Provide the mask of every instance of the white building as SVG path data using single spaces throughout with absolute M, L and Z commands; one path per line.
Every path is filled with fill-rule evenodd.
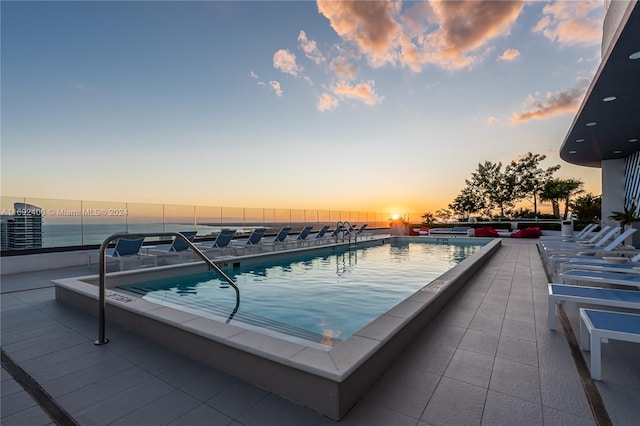
M 602 218 L 604 223 L 613 224 L 609 217 L 612 211 L 622 211 L 625 206 L 629 207 L 633 201 L 640 202 L 640 7 L 637 1 L 615 1 L 607 0 L 603 31 L 601 63 L 589 87 L 582 104 L 560 149 L 560 157 L 567 162 L 588 167 L 598 167 L 602 169 Z

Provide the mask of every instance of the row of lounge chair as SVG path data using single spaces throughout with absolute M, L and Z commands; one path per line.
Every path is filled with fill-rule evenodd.
M 640 343 L 640 251 L 627 249 L 623 242 L 637 230 L 630 228 L 625 231 L 619 228 L 602 227 L 599 232 L 593 233 L 598 224 L 594 224 L 575 237 L 561 238 L 542 238 L 539 244 L 539 249 L 551 275 L 555 276 L 556 268 L 560 269 L 557 277 L 560 283 L 548 283 L 549 302 L 548 313 L 549 329 L 555 330 L 557 321 L 556 307 L 568 302 L 588 306 L 579 308 L 580 338 L 580 349 L 591 352 L 589 361 L 591 377 L 596 380 L 602 380 L 602 344 L 607 343 L 609 339 Z
M 274 237 L 265 237 L 266 228 L 255 228 L 247 238 L 236 238 L 236 230 L 230 229 L 224 229 L 220 231 L 213 242 L 202 242 L 193 244 L 208 257 L 227 255 L 241 255 L 256 250 L 275 250 L 281 248 L 291 248 L 323 244 L 342 238 L 356 238 L 362 235 L 368 224 L 364 224 L 358 228 L 339 224 L 333 232 L 329 232 L 330 226 L 324 225 L 317 233 L 312 233 L 313 226 L 306 226 L 296 235 L 290 235 L 292 227 L 288 226 L 282 227 Z M 107 261 L 114 261 L 119 263 L 120 270 L 124 270 L 126 262 L 136 260 L 143 266 L 150 262 L 157 267 L 159 257 L 165 263 L 171 258 L 176 258 L 179 263 L 191 258 L 195 258 L 192 249 L 180 238 L 174 238 L 170 245 L 162 246 L 151 246 L 143 247 L 144 238 L 119 238 L 116 242 L 115 247 L 106 251 Z M 190 242 L 194 242 L 196 231 L 185 231 L 180 233 L 187 238 Z M 100 253 L 92 252 L 89 256 L 89 267 L 92 263 L 92 259 L 96 259 Z

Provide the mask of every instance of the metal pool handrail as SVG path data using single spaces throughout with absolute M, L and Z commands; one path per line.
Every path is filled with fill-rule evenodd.
M 109 340 L 105 336 L 105 317 L 106 301 L 105 297 L 106 253 L 107 246 L 113 241 L 120 238 L 135 238 L 158 237 L 170 237 L 181 238 L 208 266 L 208 270 L 213 270 L 232 286 L 236 293 L 236 305 L 229 319 L 233 317 L 238 310 L 240 297 L 239 289 L 232 279 L 230 278 L 187 238 L 179 232 L 159 232 L 155 233 L 119 233 L 113 234 L 105 239 L 101 245 L 99 256 L 100 261 L 99 266 L 99 337 L 94 343 L 97 345 L 107 344 Z

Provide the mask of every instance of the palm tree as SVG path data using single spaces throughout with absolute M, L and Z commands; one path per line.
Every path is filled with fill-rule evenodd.
M 562 200 L 565 204 L 564 215 L 563 219 L 567 219 L 571 197 L 583 192 L 585 191 L 582 189 L 583 183 L 581 180 L 571 179 L 552 179 L 547 182 L 543 190 L 540 194 L 540 199 L 543 201 L 551 201 L 554 215 L 559 218 L 560 214 L 559 204 Z
M 429 224 L 433 223 L 435 221 L 435 217 L 433 213 L 429 212 L 426 212 L 421 216 L 424 222 L 424 223 Z

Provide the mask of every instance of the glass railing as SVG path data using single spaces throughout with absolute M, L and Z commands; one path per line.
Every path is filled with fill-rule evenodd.
M 173 232 L 196 230 L 198 237 L 213 235 L 224 228 L 231 228 L 241 232 L 249 232 L 256 227 L 265 227 L 276 231 L 283 226 L 291 226 L 295 232 L 310 224 L 318 229 L 323 225 L 335 226 L 338 221 L 346 221 L 356 226 L 367 223 L 369 228 L 388 228 L 391 213 L 332 210 L 317 210 L 183 205 L 52 199 L 1 196 L 0 200 L 1 218 L 1 247 L 3 251 L 24 249 L 81 246 L 101 244 L 109 235 L 118 232 Z

